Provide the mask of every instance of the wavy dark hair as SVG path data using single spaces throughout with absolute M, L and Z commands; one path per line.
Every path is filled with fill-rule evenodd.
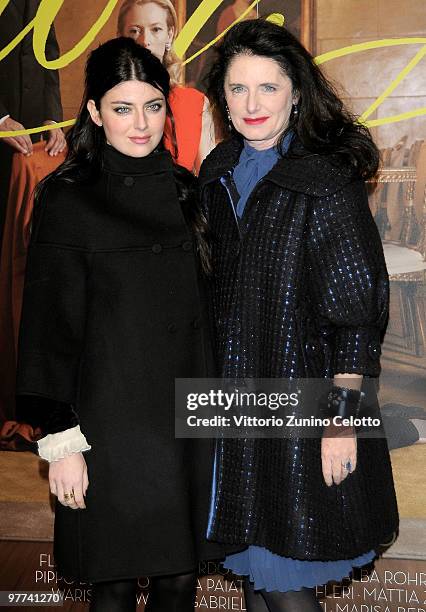
M 337 153 L 342 155 L 357 171 L 365 179 L 371 178 L 377 171 L 380 158 L 378 150 L 367 128 L 356 122 L 356 118 L 348 111 L 330 83 L 315 63 L 313 57 L 287 29 L 261 18 L 239 22 L 225 36 L 221 44 L 216 47 L 217 58 L 206 78 L 207 92 L 211 102 L 216 119 L 224 126 L 228 123 L 224 86 L 225 78 L 231 61 L 238 55 L 244 54 L 260 56 L 275 60 L 292 83 L 293 91 L 299 93 L 298 114 L 291 112 L 288 126 L 277 143 L 279 152 L 282 140 L 290 130 L 296 133 L 307 152 L 324 154 Z M 232 125 L 231 134 L 237 134 Z
M 136 80 L 149 84 L 161 92 L 165 96 L 167 116 L 171 119 L 172 131 L 173 156 L 177 157 L 178 152 L 173 117 L 168 100 L 170 89 L 170 77 L 168 71 L 150 51 L 139 45 L 132 38 L 120 37 L 108 41 L 91 52 L 87 60 L 85 72 L 85 89 L 76 122 L 67 135 L 68 150 L 65 161 L 53 172 L 40 182 L 35 191 L 35 204 L 39 202 L 52 180 L 60 180 L 72 183 L 78 181 L 91 181 L 101 170 L 102 150 L 106 142 L 105 131 L 93 122 L 87 109 L 87 102 L 92 99 L 99 111 L 102 97 L 111 89 L 122 82 Z M 174 174 L 179 200 L 186 220 L 194 234 L 203 269 L 207 272 L 210 270 L 206 222 L 199 205 L 198 186 L 196 179 L 188 170 L 174 163 Z M 163 141 L 158 145 L 157 150 L 164 150 Z

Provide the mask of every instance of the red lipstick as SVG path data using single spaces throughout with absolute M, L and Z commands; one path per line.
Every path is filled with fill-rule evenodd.
M 247 118 L 249 117 L 245 118 L 244 117 L 244 122 L 248 124 L 249 125 L 259 125 L 265 122 L 269 117 Z

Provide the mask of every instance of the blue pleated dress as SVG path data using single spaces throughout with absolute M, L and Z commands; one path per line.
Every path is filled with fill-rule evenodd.
M 226 556 L 223 566 L 238 575 L 248 576 L 255 589 L 263 589 L 267 591 L 280 591 L 299 590 L 304 587 L 313 587 L 324 584 L 330 581 L 339 581 L 349 575 L 354 567 L 361 567 L 371 561 L 376 556 L 373 550 L 353 559 L 333 561 L 314 561 L 298 560 L 277 555 L 262 547 L 251 545 L 244 551 Z M 279 159 L 279 155 L 275 147 L 260 151 L 256 150 L 245 142 L 239 161 L 233 172 L 233 178 L 240 196 L 236 208 L 236 214 L 241 217 L 250 194 L 255 186 L 272 168 Z M 282 150 L 287 152 L 292 136 L 290 132 L 284 140 Z

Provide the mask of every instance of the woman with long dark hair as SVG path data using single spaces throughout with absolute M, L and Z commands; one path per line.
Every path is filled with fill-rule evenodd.
M 375 174 L 380 156 L 367 129 L 354 120 L 304 47 L 286 29 L 262 19 L 238 23 L 225 37 L 210 72 L 208 94 L 215 110 L 229 130 L 229 138 L 215 148 L 201 168 L 200 181 L 212 242 L 212 300 L 216 337 L 215 345 L 220 374 L 225 378 L 329 379 L 329 392 L 317 406 L 307 406 L 315 417 L 324 416 L 324 426 L 317 437 L 296 436 L 270 439 L 219 439 L 217 444 L 208 538 L 227 544 L 247 545 L 247 550 L 228 556 L 224 566 L 245 577 L 246 608 L 251 612 L 304 612 L 321 609 L 313 588 L 330 580 L 340 580 L 356 567 L 372 560 L 379 545 L 397 530 L 398 516 L 387 444 L 380 426 L 365 436 L 351 425 L 350 417 L 364 414 L 368 404 L 370 418 L 379 416 L 375 390 L 368 383 L 380 373 L 380 348 L 388 317 L 388 278 L 380 238 L 369 209 L 364 181 Z M 347 418 L 346 427 L 339 427 L 339 418 Z
M 205 541 L 210 479 L 208 446 L 174 437 L 174 378 L 208 376 L 209 354 L 199 282 L 201 270 L 208 271 L 208 253 L 204 236 L 205 223 L 199 209 L 196 180 L 186 169 L 176 166 L 163 145 L 163 128 L 169 111 L 169 74 L 156 57 L 129 38 L 118 38 L 102 45 L 90 54 L 86 69 L 86 89 L 76 124 L 69 135 L 67 160 L 38 186 L 28 261 L 20 335 L 17 391 L 19 417 L 43 432 L 38 444 L 40 456 L 48 461 L 51 492 L 57 496 L 54 553 L 60 576 L 93 583 L 91 610 L 106 612 L 136 610 L 136 577 L 152 577 L 147 612 L 193 611 L 198 560 L 220 556 L 219 548 Z

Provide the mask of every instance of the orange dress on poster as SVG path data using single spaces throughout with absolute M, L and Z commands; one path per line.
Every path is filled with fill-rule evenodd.
M 195 169 L 200 144 L 202 129 L 202 119 L 205 97 L 201 92 L 194 88 L 188 87 L 176 86 L 170 91 L 169 102 L 173 114 L 175 126 L 178 154 L 176 162 L 191 171 Z M 164 143 L 166 148 L 174 155 L 173 145 L 171 137 L 171 123 L 169 117 L 166 122 Z

